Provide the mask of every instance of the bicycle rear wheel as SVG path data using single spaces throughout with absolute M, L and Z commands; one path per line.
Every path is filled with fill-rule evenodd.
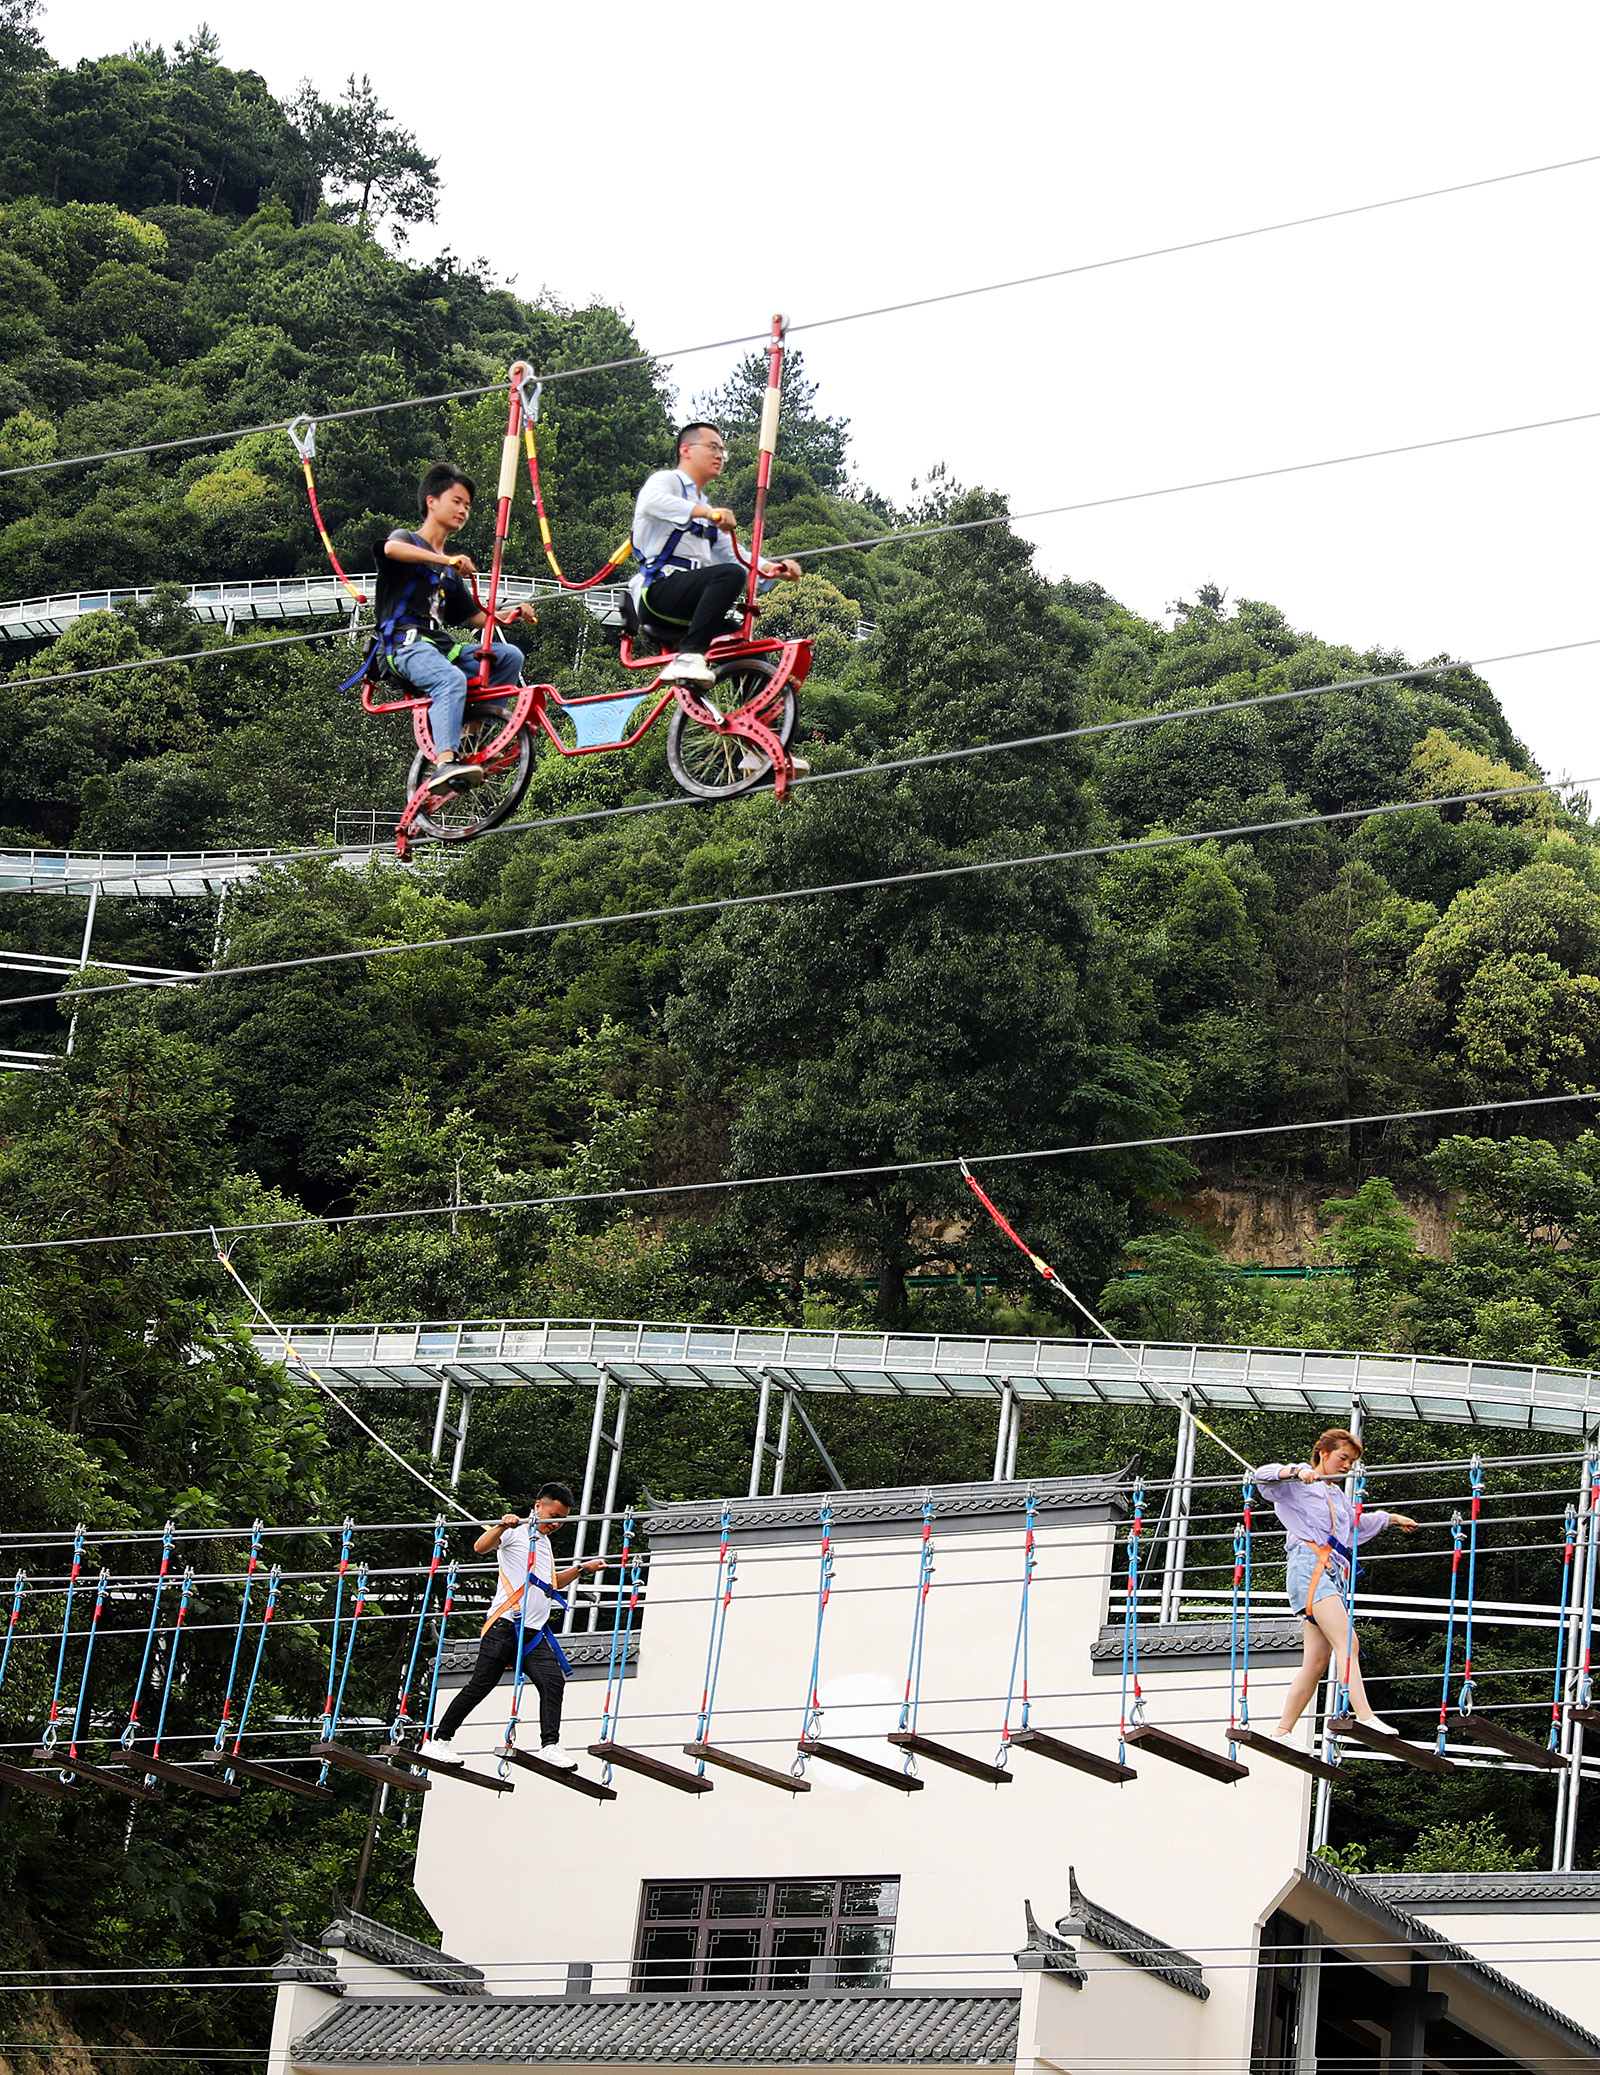
M 742 737 L 722 733 L 690 717 L 680 706 L 675 708 L 668 729 L 666 750 L 669 766 L 681 788 L 695 798 L 724 799 L 750 792 L 772 776 L 772 761 L 758 755 Z M 785 685 L 781 694 L 762 705 L 763 694 L 769 694 L 778 666 L 770 660 L 743 658 L 715 664 L 716 681 L 708 696 L 723 716 L 755 703 L 756 715 L 787 748 L 798 720 L 798 699 L 792 685 Z M 757 768 L 743 768 L 747 755 Z
M 458 792 L 442 794 L 416 815 L 412 833 L 447 841 L 466 841 L 505 821 L 522 800 L 531 778 L 534 756 L 532 730 L 524 725 L 482 785 Z M 504 725 L 504 719 L 488 713 L 476 717 L 470 710 L 462 732 L 459 754 L 464 760 L 476 755 L 491 742 Z M 413 760 L 407 780 L 407 799 L 411 798 L 426 772 L 427 762 L 420 750 Z

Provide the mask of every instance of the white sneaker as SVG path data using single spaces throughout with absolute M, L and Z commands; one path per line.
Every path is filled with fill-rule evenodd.
M 445 1764 L 458 1765 L 464 1763 L 453 1741 L 437 1738 L 428 1738 L 421 1747 L 419 1755 Z
M 1357 1718 L 1360 1726 L 1367 1730 L 1399 1740 L 1405 1740 L 1403 1732 L 1380 1717 L 1374 1714 Z
M 661 672 L 661 682 L 682 682 L 698 688 L 707 689 L 716 683 L 715 673 L 709 666 L 703 653 L 679 652 Z
M 569 1772 L 577 1770 L 577 1761 L 567 1753 L 559 1743 L 542 1746 L 539 1753 L 540 1761 L 556 1769 Z

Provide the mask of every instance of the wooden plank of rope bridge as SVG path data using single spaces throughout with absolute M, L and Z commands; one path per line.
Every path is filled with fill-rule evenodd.
M 313 1755 L 373 1780 L 414 1792 L 430 1791 L 431 1782 L 426 1775 L 410 1772 L 333 1742 L 317 1740 L 311 1747 Z
M 682 1748 L 685 1754 L 720 1768 L 773 1786 L 791 1793 L 810 1792 L 810 1783 L 734 1753 L 703 1743 L 687 1743 Z
M 1124 1741 L 1219 1782 L 1230 1784 L 1249 1776 L 1249 1767 L 1208 1750 L 1156 1726 L 1145 1724 L 1127 1730 Z
M 1246 1728 L 1230 1729 L 1230 1741 L 1273 1758 L 1313 1777 L 1333 1783 L 1343 1783 L 1346 1777 L 1339 1769 L 1308 1752 L 1287 1744 L 1264 1732 Z
M 133 1799 L 150 1802 L 159 1802 L 164 1798 L 158 1789 L 151 1789 L 119 1776 L 115 1772 L 81 1759 L 66 1757 L 41 1745 L 32 1754 L 55 1770 L 68 1772 L 76 1779 L 86 1779 Z
M 1134 1768 L 1068 1743 L 1046 1732 L 1029 1728 L 1012 1732 L 1010 1746 L 1053 1760 L 1111 1783 L 1120 1784 L 1139 1777 Z
M 497 1755 L 538 1776 L 597 1800 L 608 1801 L 618 1799 L 617 1791 L 610 1787 L 584 1778 L 575 1771 L 555 1767 L 508 1744 L 497 1747 Z
M 56 1773 L 16 1766 L 0 1761 L 0 1781 L 49 1797 L 67 1800 L 81 1799 L 81 1790 L 58 1777 Z
M 1013 1776 L 1010 1772 L 913 1732 L 892 1732 L 885 1738 L 891 1745 L 985 1782 L 996 1785 L 1010 1783 Z
M 1449 1729 L 1462 1736 L 1495 1749 L 1510 1757 L 1553 1771 L 1562 1770 L 1568 1762 L 1562 1755 L 1531 1739 L 1473 1712 L 1463 1713 L 1453 1710 L 1446 1717 Z
M 232 1770 L 246 1778 L 264 1785 L 292 1793 L 304 1799 L 327 1802 L 338 1800 L 333 1790 L 313 1780 L 289 1773 L 256 1760 L 250 1760 L 214 1750 L 202 1755 L 197 1763 Z
M 176 1786 L 189 1788 L 213 1799 L 232 1801 L 242 1798 L 243 1789 L 220 1779 L 209 1778 L 191 1768 L 133 1748 L 125 1756 L 107 1761 L 115 1769 L 128 1769 L 153 1775 Z
M 1572 1720 L 1582 1723 L 1595 1723 L 1600 1722 L 1600 1705 L 1580 1707 L 1572 1707 L 1569 1711 Z
M 688 1793 L 699 1794 L 713 1791 L 715 1782 L 614 1742 L 601 1742 L 587 1747 L 591 1756 Z
M 505 1793 L 514 1791 L 514 1783 L 467 1769 L 463 1762 L 434 1758 L 400 1745 L 390 1744 L 380 1748 L 379 1757 L 389 1761 L 405 1760 L 428 1771 L 455 1778 L 489 1791 Z
M 802 1740 L 797 1748 L 807 1756 L 816 1758 L 903 1792 L 921 1791 L 925 1784 L 922 1780 L 836 1746 L 816 1740 Z
M 1414 1744 L 1405 1739 L 1369 1729 L 1365 1724 L 1349 1715 L 1340 1715 L 1333 1720 L 1333 1733 L 1340 1738 L 1354 1740 L 1369 1748 L 1391 1756 L 1424 1771 L 1440 1774 L 1453 1773 L 1455 1764 L 1432 1749 Z

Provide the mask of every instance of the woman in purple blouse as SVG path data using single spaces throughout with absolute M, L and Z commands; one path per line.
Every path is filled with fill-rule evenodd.
M 1347 1658 L 1349 1702 L 1356 1718 L 1368 1728 L 1394 1737 L 1401 1734 L 1373 1712 L 1360 1672 L 1358 1641 L 1351 1632 L 1344 1598 L 1354 1549 L 1393 1525 L 1411 1533 L 1418 1523 L 1401 1513 L 1363 1509 L 1357 1528 L 1352 1503 L 1342 1484 L 1362 1454 L 1362 1444 L 1346 1429 L 1329 1429 L 1316 1440 L 1309 1465 L 1266 1464 L 1255 1472 L 1255 1483 L 1284 1526 L 1287 1537 L 1287 1578 L 1290 1609 L 1304 1616 L 1304 1662 L 1287 1690 L 1281 1718 L 1272 1734 L 1287 1742 L 1336 1651 L 1342 1676 Z

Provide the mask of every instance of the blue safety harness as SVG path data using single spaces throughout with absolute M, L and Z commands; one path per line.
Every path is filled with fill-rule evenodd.
M 429 608 L 425 624 L 415 610 L 419 583 L 424 586 L 424 596 L 439 585 L 437 579 L 429 575 L 430 565 L 419 564 L 403 590 L 393 610 L 376 628 L 373 640 L 356 671 L 336 688 L 340 692 L 351 689 L 364 680 L 377 665 L 391 665 L 394 653 L 402 644 L 395 640 L 397 629 L 409 621 L 419 625 L 418 639 L 429 641 L 452 664 L 466 650 L 477 646 L 476 641 L 457 641 L 438 626 L 433 616 L 431 598 L 426 599 Z
M 672 531 L 659 551 L 648 558 L 641 558 L 642 563 L 639 595 L 641 602 L 650 584 L 666 569 L 690 570 L 704 565 L 676 553 L 685 533 L 699 539 L 714 540 L 719 530 L 713 521 L 702 519 L 691 519 Z
M 564 1675 L 569 1678 L 573 1675 L 571 1665 L 555 1633 L 551 1630 L 548 1618 L 529 1641 L 525 1637 L 522 1655 L 522 1666 L 524 1673 L 528 1672 L 531 1659 L 542 1643 L 547 1641 Z M 537 1578 L 530 1578 L 529 1583 L 545 1594 L 553 1607 L 565 1610 L 567 1603 L 561 1594 Z

